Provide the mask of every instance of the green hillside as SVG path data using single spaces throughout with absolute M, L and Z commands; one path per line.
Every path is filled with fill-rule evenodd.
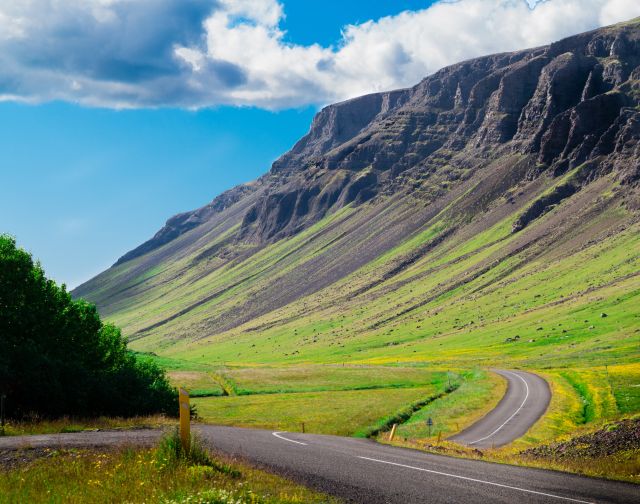
M 226 192 L 201 209 L 175 216 L 151 239 L 121 258 L 114 266 L 75 290 L 74 295 L 95 302 L 103 317 L 123 328 L 132 348 L 147 353 L 174 371 L 175 382 L 188 381 L 199 394 L 198 406 L 206 418 L 223 423 L 289 428 L 302 423 L 320 432 L 370 433 L 413 408 L 420 410 L 400 430 L 408 437 L 425 437 L 422 420 L 426 414 L 438 417 L 439 430 L 447 434 L 463 428 L 498 402 L 505 384 L 486 370 L 493 367 L 530 369 L 548 378 L 554 395 L 548 413 L 519 443 L 529 444 L 559 437 L 607 419 L 640 412 L 640 70 L 640 26 L 637 20 L 570 38 L 547 47 L 481 58 L 443 69 L 412 88 L 362 97 L 322 109 L 307 134 L 260 179 Z M 437 379 L 449 371 L 454 383 Z M 351 401 L 354 416 L 349 417 L 345 403 Z
M 350 240 L 347 231 L 380 211 L 375 205 L 343 209 L 293 238 L 272 244 L 245 260 L 227 264 L 206 275 L 191 267 L 192 255 L 168 262 L 150 276 L 132 279 L 131 284 L 148 283 L 153 287 L 107 316 L 132 336 L 131 347 L 167 357 L 172 368 L 209 370 L 236 380 L 253 395 L 287 392 L 314 392 L 320 405 L 333 405 L 339 390 L 364 388 L 363 401 L 376 401 L 365 392 L 392 387 L 409 388 L 410 395 L 401 394 L 401 402 L 409 403 L 427 395 L 419 380 L 437 370 L 489 367 L 518 367 L 540 371 L 551 381 L 555 392 L 551 412 L 531 438 L 536 441 L 570 432 L 578 425 L 639 411 L 640 227 L 635 214 L 626 210 L 616 197 L 612 182 L 605 180 L 584 192 L 580 200 L 560 205 L 521 233 L 512 233 L 512 224 L 519 214 L 518 209 L 505 216 L 499 207 L 460 224 L 450 208 L 438 214 L 401 242 L 352 273 L 321 290 L 225 332 L 207 331 L 210 317 L 250 302 L 255 293 L 297 273 L 322 254 L 340 259 L 333 249 Z M 308 401 L 297 410 L 306 412 L 297 420 L 271 415 L 280 399 L 271 395 L 262 402 L 240 396 L 228 405 L 213 397 L 198 403 L 204 417 L 224 423 L 294 428 L 306 417 L 307 429 L 313 430 L 319 416 L 308 413 Z M 213 290 L 225 293 L 144 333 L 137 332 L 166 318 Z M 320 422 L 316 431 L 353 432 L 373 422 L 369 416 L 346 430 L 334 420 Z M 498 384 L 482 387 L 477 410 L 484 411 L 487 401 L 495 402 Z M 574 216 L 586 214 L 594 204 L 607 206 L 594 221 L 581 222 Z M 395 392 L 385 407 L 374 410 L 381 418 L 399 408 Z M 345 377 L 343 364 L 354 370 L 363 364 L 374 371 Z M 245 384 L 242 378 L 257 373 L 260 387 Z M 387 204 L 386 215 L 396 215 L 407 209 Z M 299 406 L 297 394 L 285 398 L 290 407 Z M 124 271 L 135 266 L 135 261 L 116 267 Z M 584 415 L 586 401 L 594 412 Z M 388 375 L 395 368 L 402 379 Z

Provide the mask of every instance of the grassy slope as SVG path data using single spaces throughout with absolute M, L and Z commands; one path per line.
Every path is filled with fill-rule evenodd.
M 515 234 L 510 231 L 514 221 L 531 200 L 563 181 L 549 180 L 527 190 L 525 198 L 514 206 L 499 199 L 470 216 L 468 202 L 474 199 L 471 182 L 444 206 L 433 212 L 414 230 L 369 261 L 325 287 L 222 331 L 219 321 L 252 308 L 263 291 L 304 282 L 304 275 L 323 275 L 306 268 L 311 264 L 332 270 L 349 247 L 358 252 L 384 234 L 383 222 L 396 223 L 410 218 L 411 199 L 381 208 L 371 205 L 343 209 L 293 237 L 267 246 L 248 256 L 210 265 L 195 261 L 200 248 L 171 259 L 129 282 L 136 295 L 109 305 L 108 318 L 124 327 L 136 349 L 157 352 L 171 367 L 217 374 L 222 370 L 243 389 L 254 387 L 254 392 L 328 391 L 347 388 L 390 387 L 397 385 L 388 367 L 427 366 L 430 370 L 495 366 L 528 368 L 545 374 L 556 392 L 548 415 L 521 442 L 534 443 L 563 436 L 579 426 L 639 410 L 638 364 L 640 335 L 640 224 L 621 204 L 614 181 L 604 178 L 592 184 Z M 257 398 L 223 398 L 233 405 L 247 404 L 232 414 L 206 413 L 211 419 L 253 425 Z M 364 375 L 346 381 L 339 368 L 343 365 L 381 366 L 377 382 Z M 489 402 L 496 399 L 500 386 L 484 377 L 484 385 L 477 385 Z M 448 431 L 456 422 L 455 404 L 442 406 Z M 110 281 L 136 268 L 138 259 L 115 268 Z M 488 402 L 478 400 L 478 408 L 461 416 L 476 418 Z M 145 333 L 138 331 L 162 320 L 166 322 Z M 167 321 L 176 311 L 195 304 L 193 308 Z M 200 400 L 203 413 L 214 399 Z M 384 415 L 392 414 L 396 405 L 389 404 Z M 318 372 L 318 364 L 334 364 Z M 269 414 L 269 401 L 265 400 L 262 408 Z M 447 239 L 432 244 L 446 233 Z M 262 425 L 276 425 L 276 419 Z

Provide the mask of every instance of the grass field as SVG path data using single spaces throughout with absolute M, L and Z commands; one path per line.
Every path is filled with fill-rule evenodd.
M 504 382 L 495 375 L 483 371 L 461 372 L 457 370 L 435 370 L 420 366 L 411 367 L 350 365 L 324 366 L 313 365 L 284 368 L 228 368 L 207 374 L 222 377 L 229 391 L 228 397 L 194 398 L 199 417 L 204 421 L 219 424 L 293 431 L 301 431 L 304 422 L 306 432 L 345 435 L 363 435 L 380 430 L 385 431 L 395 422 L 406 422 L 406 418 L 393 420 L 397 415 L 404 416 L 404 410 L 417 404 L 422 405 L 411 415 L 422 416 L 428 413 L 436 414 L 446 425 L 447 433 L 457 426 L 463 427 L 486 412 L 488 407 L 497 403 L 504 391 Z M 445 392 L 452 386 L 457 388 L 439 399 L 431 400 Z M 173 378 L 184 376 L 184 371 L 170 372 Z M 201 384 L 196 379 L 202 375 L 189 373 L 197 386 Z
M 314 492 L 283 478 L 259 470 L 237 461 L 218 458 L 210 460 L 208 464 L 183 462 L 168 465 L 158 450 L 122 449 L 104 452 L 84 450 L 49 450 L 43 457 L 7 470 L 0 470 L 0 504 L 36 504 L 125 503 L 141 503 L 186 504 L 192 502 L 214 502 L 220 504 L 274 504 L 331 503 L 336 502 L 330 497 Z
M 205 421 L 218 424 L 301 432 L 303 422 L 306 432 L 351 436 L 360 429 L 374 424 L 381 418 L 409 404 L 431 396 L 438 390 L 435 386 L 400 389 L 389 389 L 316 392 L 304 392 L 198 399 L 194 400 L 199 416 Z
M 192 397 L 215 396 L 220 396 L 225 395 L 225 390 L 216 378 L 216 374 L 212 372 L 196 371 L 174 371 L 168 373 L 169 380 L 174 386 L 186 388 Z
M 605 369 L 608 379 L 609 384 L 616 402 L 617 410 L 621 413 L 634 413 L 640 411 L 640 364 L 636 363 L 634 364 L 611 366 Z
M 295 366 L 279 368 L 256 367 L 252 368 L 228 369 L 220 372 L 235 384 L 238 395 L 253 394 L 340 390 L 353 390 L 415 387 L 443 383 L 447 378 L 447 373 L 443 371 L 436 371 L 424 366 L 415 367 L 351 365 L 319 365 L 314 366 Z

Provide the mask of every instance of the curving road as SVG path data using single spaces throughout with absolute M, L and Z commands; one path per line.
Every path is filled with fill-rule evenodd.
M 640 489 L 637 485 L 588 478 L 564 473 L 441 456 L 408 449 L 378 444 L 370 440 L 206 425 L 198 425 L 193 427 L 211 448 L 228 455 L 242 458 L 351 503 L 375 504 L 460 503 L 490 502 L 495 503 L 637 503 Z M 549 388 L 544 380 L 536 375 L 520 371 L 497 370 L 508 380 L 507 391 L 497 407 L 476 423 L 451 439 L 475 447 L 500 446 L 522 436 L 545 411 L 551 398 Z M 132 430 L 0 438 L 0 458 L 10 450 L 49 447 L 111 446 L 121 444 L 153 445 L 162 434 L 161 430 Z
M 539 376 L 528 372 L 509 370 L 492 370 L 496 373 L 504 377 L 508 383 L 506 393 L 496 407 L 481 419 L 463 431 L 449 438 L 452 441 L 477 448 L 486 448 L 503 446 L 524 435 L 535 422 L 545 413 L 551 398 L 551 391 L 546 381 Z
M 211 447 L 221 452 L 245 459 L 349 502 L 366 504 L 471 503 L 483 502 L 490 503 L 638 503 L 639 486 L 635 485 L 589 478 L 556 472 L 434 455 L 413 450 L 378 444 L 370 440 L 340 437 L 201 425 L 194 427 Z M 117 432 L 89 432 L 70 434 L 0 438 L 0 457 L 3 451 L 19 447 L 70 446 L 93 446 L 136 443 L 151 444 L 160 436 L 161 431 L 121 431 Z

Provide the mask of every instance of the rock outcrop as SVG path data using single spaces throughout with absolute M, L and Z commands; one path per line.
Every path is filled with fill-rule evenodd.
M 638 105 L 640 101 L 640 24 L 632 22 L 571 37 L 542 48 L 479 58 L 444 68 L 408 89 L 368 95 L 325 107 L 314 119 L 308 134 L 273 164 L 271 171 L 256 184 L 241 186 L 223 194 L 204 208 L 172 217 L 152 239 L 120 258 L 116 265 L 149 252 L 207 221 L 213 214 L 229 207 L 260 187 L 260 196 L 246 212 L 237 239 L 260 243 L 276 240 L 299 232 L 337 208 L 364 203 L 379 195 L 426 188 L 433 194 L 432 175 L 447 166 L 449 182 L 461 178 L 463 172 L 476 168 L 507 151 L 535 156 L 539 165 L 533 176 L 546 172 L 558 176 L 592 159 L 593 177 L 615 170 L 625 184 L 638 181 Z
M 535 155 L 539 164 L 537 174 L 548 172 L 558 176 L 588 161 L 607 156 L 590 166 L 595 175 L 617 169 L 622 180 L 631 184 L 636 180 L 638 159 L 634 142 L 637 125 L 636 109 L 640 99 L 640 27 L 635 22 L 572 37 L 543 48 L 485 57 L 444 68 L 410 89 L 365 96 L 327 107 L 317 115 L 308 134 L 274 164 L 270 175 L 278 176 L 271 189 L 251 210 L 243 225 L 242 236 L 258 241 L 277 239 L 296 232 L 321 218 L 331 209 L 365 202 L 381 193 L 391 193 L 405 190 L 409 179 L 417 190 L 416 179 L 428 183 L 429 175 L 446 165 L 457 171 L 470 168 L 508 151 Z

